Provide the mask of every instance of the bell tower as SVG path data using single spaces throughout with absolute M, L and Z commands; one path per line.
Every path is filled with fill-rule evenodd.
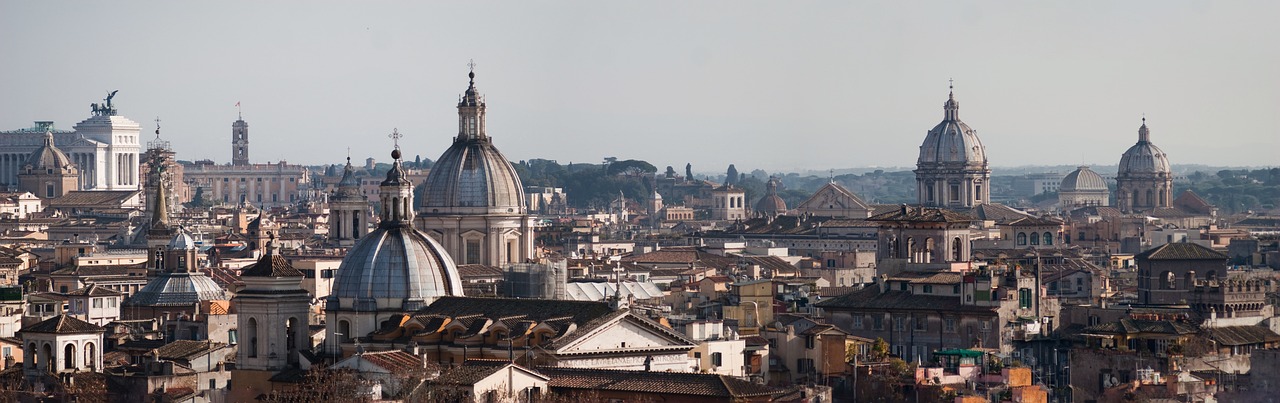
M 247 123 L 239 116 L 237 121 L 233 122 L 232 153 L 232 165 L 249 165 L 249 144 L 247 131 L 248 127 Z

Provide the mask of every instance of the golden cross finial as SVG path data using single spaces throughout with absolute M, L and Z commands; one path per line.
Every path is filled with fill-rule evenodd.
M 468 67 L 470 72 L 474 72 L 475 66 L 476 68 L 476 62 L 475 64 L 474 59 L 470 59 L 467 65 Z

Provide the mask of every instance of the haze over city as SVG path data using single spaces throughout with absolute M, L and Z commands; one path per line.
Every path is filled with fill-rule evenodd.
M 951 78 L 962 118 L 979 132 L 993 166 L 1080 164 L 1111 165 L 1134 140 L 1141 118 L 1146 115 L 1154 140 L 1178 163 L 1273 166 L 1280 101 L 1280 50 L 1273 43 L 1280 29 L 1272 20 L 1280 11 L 1276 2 L 1143 2 L 1054 4 L 1002 2 L 892 3 L 855 2 L 777 3 L 757 2 L 639 3 L 376 3 L 228 2 L 181 4 L 142 2 L 68 4 L 23 2 L 0 5 L 0 52 L 10 57 L 0 81 L 7 95 L 0 102 L 0 128 L 23 128 L 38 120 L 52 120 L 64 130 L 90 115 L 89 105 L 116 89 L 120 114 L 142 123 L 148 134 L 156 116 L 181 159 L 228 162 L 228 143 L 238 101 L 253 132 L 254 162 L 337 163 L 348 154 L 387 160 L 388 133 L 398 127 L 407 155 L 435 159 L 457 133 L 455 102 L 466 86 L 467 61 L 476 60 L 477 86 L 489 101 L 489 132 L 512 161 L 541 157 L 566 162 L 598 162 L 606 156 L 647 160 L 660 168 L 693 162 L 697 171 L 722 171 L 730 162 L 747 169 L 787 170 L 914 165 L 923 134 L 940 120 Z

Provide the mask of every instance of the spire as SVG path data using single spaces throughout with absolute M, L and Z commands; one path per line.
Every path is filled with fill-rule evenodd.
M 167 191 L 166 185 L 163 176 L 163 164 L 154 164 L 151 168 L 157 170 L 157 174 L 154 176 L 157 183 L 155 201 L 156 204 L 153 209 L 152 226 L 156 227 L 161 225 L 168 226 L 168 218 L 167 199 L 166 195 Z
M 944 120 L 958 120 L 958 102 L 954 98 L 954 88 L 953 81 L 949 79 L 949 96 L 944 105 Z
M 1142 124 L 1139 129 L 1139 143 L 1150 143 L 1149 133 L 1149 129 L 1146 125 L 1146 120 L 1144 115 L 1142 119 Z

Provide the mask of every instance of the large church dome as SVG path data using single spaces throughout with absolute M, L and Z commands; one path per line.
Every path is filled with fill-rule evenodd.
M 958 118 L 958 104 L 952 93 L 944 105 L 944 120 L 930 130 L 920 148 L 918 165 L 933 164 L 987 164 L 985 150 L 974 130 Z
M 1139 141 L 1128 149 L 1122 156 L 1119 166 L 1118 175 L 1125 176 L 1132 174 L 1167 174 L 1171 172 L 1169 161 L 1164 152 L 1150 141 L 1149 132 L 1144 120 L 1143 124 L 1139 129 Z
M 447 214 L 457 214 L 524 213 L 526 209 L 522 184 L 512 165 L 492 143 L 491 138 L 487 136 L 484 116 L 486 107 L 475 86 L 474 73 L 470 73 L 471 81 L 458 106 L 459 114 L 459 132 L 451 147 L 444 152 L 434 164 L 425 182 L 425 188 L 421 211 L 426 214 L 442 213 Z
M 381 222 L 376 230 L 359 239 L 340 264 L 327 309 L 353 311 L 391 311 L 404 312 L 413 311 L 425 306 L 442 296 L 463 296 L 462 286 L 455 262 L 440 244 L 412 227 L 412 186 L 401 167 L 398 148 L 393 154 L 393 165 L 380 189 L 382 211 Z
M 76 167 L 66 155 L 66 154 L 56 147 L 54 143 L 54 138 L 51 131 L 46 131 L 43 145 L 38 149 L 32 153 L 26 162 L 27 173 L 74 173 L 78 172 Z
M 1060 185 L 1059 192 L 1084 191 L 1108 191 L 1108 187 L 1104 178 L 1100 175 L 1093 171 L 1087 166 L 1080 166 L 1078 169 L 1065 176 Z

